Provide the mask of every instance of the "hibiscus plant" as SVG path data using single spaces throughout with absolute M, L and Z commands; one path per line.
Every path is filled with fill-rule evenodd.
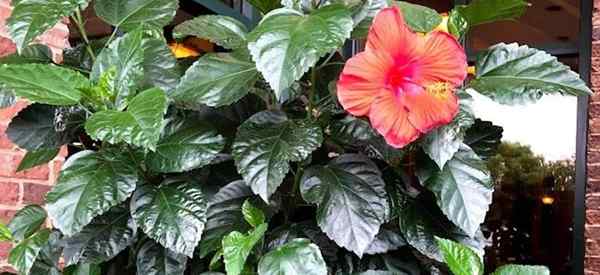
M 19 98 L 30 102 L 11 122 L 5 134 L 27 153 L 18 168 L 22 171 L 50 161 L 66 146 L 69 153 L 55 185 L 46 196 L 45 205 L 30 205 L 19 211 L 7 226 L 0 227 L 1 238 L 14 244 L 8 261 L 21 274 L 261 274 L 470 274 L 482 274 L 481 259 L 487 241 L 480 227 L 491 202 L 494 188 L 485 161 L 493 155 L 501 137 L 501 128 L 478 118 L 470 107 L 473 91 L 504 104 L 533 103 L 545 94 L 584 95 L 591 93 L 578 75 L 547 53 L 524 45 L 499 43 L 480 53 L 470 68 L 462 44 L 468 31 L 474 26 L 498 20 L 512 20 L 522 15 L 528 4 L 520 0 L 475 0 L 441 15 L 429 8 L 405 2 L 381 0 L 249 0 L 263 18 L 253 26 L 222 15 L 202 15 L 174 26 L 172 37 L 177 41 L 193 36 L 216 43 L 218 51 L 197 57 L 177 59 L 164 36 L 162 29 L 172 21 L 178 8 L 178 0 L 96 0 L 87 8 L 89 0 L 12 0 L 14 9 L 6 24 L 19 52 L 0 60 L 0 100 L 5 107 Z M 34 44 L 33 40 L 66 16 L 79 31 L 83 42 L 65 50 L 62 63 L 53 63 L 47 47 Z M 110 37 L 94 40 L 86 36 L 82 9 L 91 9 L 115 30 Z M 540 267 L 509 266 L 496 274 L 530 274 L 538 274 Z M 363 43 L 364 50 L 352 52 Z

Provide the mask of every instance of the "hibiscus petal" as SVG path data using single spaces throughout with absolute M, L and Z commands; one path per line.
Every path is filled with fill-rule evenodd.
M 449 86 L 446 86 L 446 89 L 437 89 L 425 90 L 415 85 L 410 87 L 405 86 L 405 91 L 402 95 L 403 102 L 408 109 L 408 119 L 412 125 L 422 133 L 426 133 L 437 127 L 450 123 L 458 111 L 458 99 Z
M 368 114 L 371 105 L 377 94 L 384 88 L 386 71 L 392 66 L 392 58 L 383 52 L 377 52 L 365 51 L 358 54 L 347 61 L 343 70 L 337 83 L 337 92 L 338 100 L 345 110 L 356 116 L 362 116 Z
M 465 52 L 461 45 L 457 42 L 455 38 L 445 32 L 435 31 L 426 36 L 423 48 L 422 55 L 418 57 L 419 69 L 418 73 L 415 77 L 415 81 L 423 84 L 441 82 L 445 82 L 450 83 L 456 86 L 460 85 L 466 77 L 467 73 L 467 60 Z
M 408 114 L 401 102 L 395 97 L 391 91 L 383 90 L 379 94 L 374 101 L 369 114 L 369 117 L 372 127 L 376 129 L 385 139 L 388 144 L 397 148 L 401 148 L 412 142 L 418 138 L 420 134 L 411 124 L 408 119 Z
M 403 16 L 399 7 L 389 7 L 381 10 L 374 19 L 368 34 L 366 46 L 366 50 L 374 50 L 387 52 L 395 58 L 407 58 L 413 56 L 416 51 L 419 51 L 420 45 L 424 39 L 413 32 L 412 32 L 405 22 Z

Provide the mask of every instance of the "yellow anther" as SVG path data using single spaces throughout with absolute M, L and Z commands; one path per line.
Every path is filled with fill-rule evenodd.
M 438 82 L 430 84 L 429 84 L 425 86 L 425 90 L 430 94 L 440 99 L 445 99 L 449 96 L 453 89 L 453 88 L 449 83 L 443 82 Z
M 196 57 L 200 55 L 200 53 L 194 49 L 186 46 L 186 45 L 179 43 L 174 42 L 169 44 L 169 47 L 176 58 L 181 58 Z
M 475 75 L 476 74 L 476 70 L 475 66 L 469 66 L 467 69 L 467 73 L 471 75 Z
M 449 33 L 448 26 L 448 21 L 449 17 L 447 14 L 443 13 L 440 15 L 442 16 L 442 20 L 440 24 L 433 30 L 436 31 L 440 31 L 444 32 Z

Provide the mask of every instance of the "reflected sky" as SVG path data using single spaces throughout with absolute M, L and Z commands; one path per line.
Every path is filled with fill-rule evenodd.
M 574 159 L 576 143 L 576 130 L 577 98 L 572 96 L 544 96 L 541 100 L 534 104 L 514 106 L 501 105 L 478 93 L 473 90 L 468 91 L 474 98 L 473 107 L 476 116 L 484 120 L 488 120 L 504 128 L 503 141 L 518 142 L 525 145 L 529 145 L 534 153 L 541 155 L 547 160 Z

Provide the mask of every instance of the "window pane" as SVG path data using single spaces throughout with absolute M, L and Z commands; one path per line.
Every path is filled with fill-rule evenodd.
M 576 43 L 579 30 L 579 0 L 529 0 L 530 6 L 524 15 L 517 21 L 505 21 L 477 26 L 472 29 L 469 35 L 469 45 L 472 50 L 481 50 L 500 42 L 518 42 L 524 44 L 533 45 L 563 43 Z
M 537 264 L 549 266 L 553 274 L 570 274 L 571 263 L 575 178 L 575 161 L 577 98 L 564 96 L 545 96 L 538 103 L 524 106 L 511 106 L 499 105 L 484 97 L 475 95 L 474 110 L 477 116 L 505 128 L 498 154 L 487 161 L 495 184 L 494 198 L 484 225 L 484 233 L 489 240 L 491 245 L 486 249 L 485 261 L 487 270 L 492 270 L 501 265 L 510 263 Z M 574 66 L 578 63 L 576 57 L 559 58 L 564 63 Z

